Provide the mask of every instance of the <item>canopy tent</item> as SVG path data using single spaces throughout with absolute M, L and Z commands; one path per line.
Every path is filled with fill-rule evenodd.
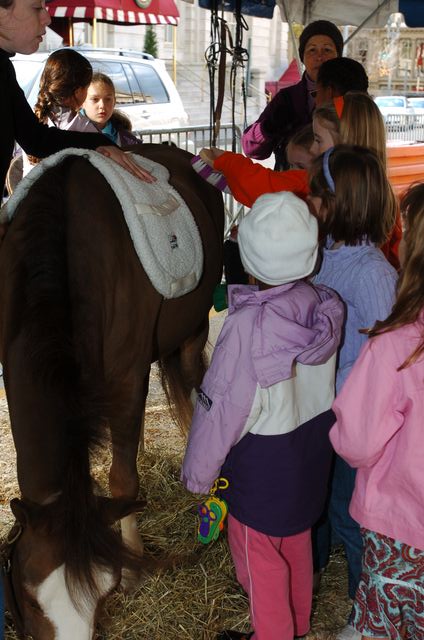
M 306 24 L 312 21 L 320 19 L 327 19 L 339 25 L 345 25 L 375 27 L 381 27 L 386 25 L 389 15 L 399 12 L 403 13 L 407 27 L 424 27 L 424 0 L 241 0 L 241 14 L 261 17 L 272 18 L 276 3 L 280 7 L 284 21 Z M 211 9 L 215 5 L 219 9 L 234 12 L 240 0 L 199 0 L 199 6 Z
M 270 100 L 279 90 L 295 84 L 300 81 L 301 77 L 297 63 L 296 59 L 293 59 L 287 68 L 283 73 L 280 78 L 276 81 L 265 81 L 265 92 Z
M 424 2 L 420 0 L 277 0 L 277 4 L 281 7 L 286 7 L 290 21 L 302 24 L 307 24 L 313 20 L 326 19 L 340 25 L 379 27 L 385 26 L 390 15 L 399 12 L 403 13 L 407 27 L 424 27 Z
M 168 24 L 176 26 L 178 24 L 179 12 L 173 0 L 57 0 L 47 3 L 48 10 L 52 18 L 66 18 L 71 19 L 75 22 L 80 21 L 93 20 L 118 24 L 134 25 L 139 24 Z

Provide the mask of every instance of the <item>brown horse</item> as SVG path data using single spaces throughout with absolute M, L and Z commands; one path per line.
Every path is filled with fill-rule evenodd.
M 142 571 L 141 544 L 136 529 L 135 512 L 144 506 L 137 498 L 139 488 L 136 461 L 151 363 L 159 358 L 170 396 L 180 418 L 189 419 L 189 392 L 199 383 L 203 372 L 201 353 L 206 340 L 213 289 L 221 278 L 224 211 L 221 194 L 196 175 L 190 164 L 190 153 L 160 145 L 140 145 L 136 152 L 168 167 L 171 183 L 192 210 L 203 243 L 204 271 L 197 288 L 180 298 L 164 299 L 152 286 L 135 253 L 119 202 L 103 177 L 86 159 L 74 156 L 46 172 L 36 181 L 19 207 L 0 249 L 0 351 L 15 446 L 21 499 L 13 500 L 11 506 L 17 522 L 12 532 L 14 542 L 7 549 L 9 572 L 5 579 L 8 602 L 20 637 L 30 635 L 36 640 L 91 640 L 100 602 L 119 583 L 122 567 Z M 109 476 L 112 499 L 94 495 L 88 455 L 109 427 L 114 457 Z M 120 518 L 123 544 L 111 524 Z

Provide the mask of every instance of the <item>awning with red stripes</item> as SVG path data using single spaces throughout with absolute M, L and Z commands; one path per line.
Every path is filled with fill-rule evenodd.
M 173 0 L 54 0 L 46 5 L 51 17 L 62 18 L 73 18 L 74 21 L 95 19 L 102 21 L 120 24 L 165 24 L 178 25 L 179 12 Z

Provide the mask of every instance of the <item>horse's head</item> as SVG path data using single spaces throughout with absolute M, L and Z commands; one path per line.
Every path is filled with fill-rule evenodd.
M 67 550 L 62 526 L 57 526 L 54 503 L 45 506 L 31 505 L 15 498 L 10 504 L 16 519 L 1 552 L 7 606 L 13 618 L 18 636 L 23 639 L 46 640 L 92 640 L 98 616 L 105 598 L 119 583 L 123 564 L 127 564 L 125 556 L 129 556 L 129 563 L 134 570 L 139 560 L 134 558 L 125 550 L 115 532 L 110 529 L 110 524 L 118 519 L 143 507 L 143 502 L 99 499 L 98 522 L 105 524 L 112 535 L 103 538 L 111 554 L 110 563 L 106 563 L 102 555 L 92 558 L 90 567 L 82 567 L 77 561 L 72 568 L 72 551 Z M 112 539 L 117 544 L 110 546 Z

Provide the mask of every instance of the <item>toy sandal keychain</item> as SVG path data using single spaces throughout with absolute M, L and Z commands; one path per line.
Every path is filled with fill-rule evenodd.
M 224 526 L 224 522 L 228 509 L 226 501 L 216 496 L 215 494 L 217 490 L 225 490 L 229 485 L 227 478 L 219 477 L 215 482 L 210 492 L 210 496 L 206 501 L 199 505 L 198 510 L 200 521 L 198 528 L 198 541 L 207 544 L 212 541 L 217 539 Z

